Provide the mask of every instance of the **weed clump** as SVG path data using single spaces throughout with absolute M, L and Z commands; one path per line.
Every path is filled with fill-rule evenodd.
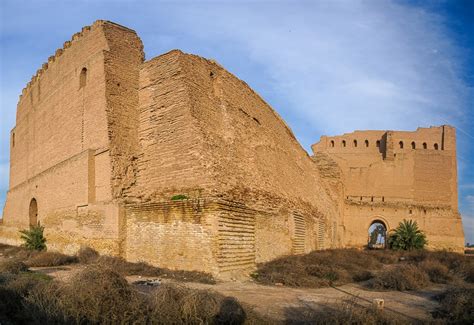
M 403 291 L 408 290 L 417 290 L 426 287 L 429 283 L 429 277 L 422 268 L 412 264 L 401 264 L 379 273 L 373 280 L 372 287 L 376 289 L 383 289 Z
M 175 195 L 171 197 L 171 200 L 174 201 L 179 201 L 188 199 L 188 197 L 187 196 L 182 194 L 177 194 L 179 195 Z
M 75 256 L 71 256 L 67 255 L 57 252 L 42 251 L 33 255 L 26 260 L 26 264 L 31 267 L 45 267 L 58 266 L 76 263 L 79 259 Z
M 90 265 L 71 279 L 70 283 L 62 283 L 54 281 L 42 281 L 37 279 L 33 285 L 28 285 L 23 288 L 10 285 L 15 279 L 10 278 L 0 283 L 0 299 L 7 299 L 9 304 L 0 304 L 0 321 L 7 323 L 53 323 L 68 324 L 131 323 L 146 324 L 150 323 L 167 324 L 220 324 L 267 323 L 252 311 L 248 311 L 234 298 L 226 297 L 212 291 L 191 289 L 176 285 L 163 284 L 152 290 L 149 295 L 142 294 L 127 282 L 123 276 L 111 269 L 96 265 Z
M 420 268 L 426 272 L 429 277 L 430 281 L 434 283 L 447 283 L 451 281 L 452 277 L 449 272 L 448 267 L 436 260 L 431 259 L 427 259 L 419 264 Z
M 288 286 L 301 287 L 324 287 L 332 285 L 339 285 L 347 283 L 365 281 L 373 277 L 372 273 L 369 269 L 379 269 L 382 265 L 375 256 L 366 251 L 360 251 L 353 249 L 333 249 L 335 250 L 316 251 L 305 255 L 289 256 L 281 258 L 259 265 L 257 271 L 251 275 L 259 282 L 267 284 L 281 283 Z
M 78 261 L 83 264 L 88 264 L 96 262 L 100 256 L 98 252 L 95 250 L 89 247 L 81 247 L 77 254 Z
M 182 281 L 193 282 L 198 282 L 210 284 L 214 284 L 215 281 L 211 274 L 195 271 L 178 271 L 161 268 L 150 265 L 144 262 L 139 262 L 135 263 L 129 262 L 120 257 L 106 256 L 101 256 L 97 259 L 96 263 L 101 266 L 110 268 L 124 276 L 133 275 L 149 276 L 166 278 L 170 278 Z
M 24 263 L 18 260 L 10 260 L 4 262 L 0 264 L 0 273 L 19 274 L 20 272 L 24 272 L 28 271 L 28 266 Z
M 440 318 L 451 323 L 464 324 L 474 324 L 474 288 L 470 287 L 457 287 L 450 289 L 438 297 L 441 306 L 432 314 L 436 318 Z

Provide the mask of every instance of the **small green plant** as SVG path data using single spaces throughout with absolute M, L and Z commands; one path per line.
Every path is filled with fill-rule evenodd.
M 21 235 L 21 239 L 25 242 L 23 246 L 31 250 L 35 250 L 39 251 L 46 250 L 46 239 L 43 234 L 44 230 L 44 226 L 42 226 L 38 223 L 37 225 L 33 226 L 28 230 L 22 230 L 19 232 L 23 235 Z
M 396 250 L 406 250 L 423 249 L 427 242 L 425 233 L 419 229 L 416 221 L 403 219 L 403 222 L 400 222 L 398 227 L 393 231 L 388 240 L 390 248 Z
M 188 197 L 187 196 L 182 194 L 180 194 L 172 196 L 171 200 L 174 201 L 176 201 L 188 199 Z

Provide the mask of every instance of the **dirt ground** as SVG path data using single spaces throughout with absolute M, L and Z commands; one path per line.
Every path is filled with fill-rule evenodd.
M 386 312 L 395 314 L 411 322 L 426 321 L 432 319 L 430 314 L 439 304 L 432 298 L 440 293 L 447 287 L 442 285 L 433 286 L 421 291 L 375 291 L 364 288 L 363 284 L 349 284 L 337 287 L 313 289 L 307 288 L 295 288 L 279 286 L 265 286 L 249 281 L 222 282 L 212 285 L 197 283 L 179 283 L 182 285 L 197 289 L 207 289 L 216 291 L 227 296 L 233 296 L 243 303 L 251 306 L 259 313 L 272 319 L 281 320 L 293 318 L 294 313 L 298 313 L 308 308 L 315 309 L 331 306 L 344 301 L 350 300 L 363 306 L 370 306 L 374 303 L 374 299 L 383 299 Z M 86 266 L 74 264 L 69 266 L 53 267 L 38 267 L 29 269 L 47 274 L 61 281 L 66 281 Z M 132 284 L 137 281 L 157 280 L 164 282 L 173 282 L 173 280 L 136 276 L 128 276 L 127 280 Z M 145 291 L 150 287 L 135 284 L 138 289 Z

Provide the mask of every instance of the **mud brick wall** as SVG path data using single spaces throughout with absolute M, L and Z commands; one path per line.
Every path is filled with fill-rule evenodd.
M 16 125 L 11 131 L 10 184 L 0 232 L 1 242 L 18 243 L 18 230 L 38 220 L 45 225 L 49 248 L 71 253 L 77 251 L 81 245 L 91 246 L 103 253 L 122 256 L 131 261 L 145 261 L 162 267 L 204 271 L 231 277 L 253 271 L 255 265 L 284 255 L 308 253 L 313 250 L 340 247 L 363 247 L 367 242 L 367 229 L 374 220 L 382 220 L 390 230 L 404 217 L 415 219 L 427 233 L 430 247 L 460 250 L 463 240 L 461 220 L 457 208 L 456 142 L 454 128 L 448 126 L 421 128 L 414 132 L 386 131 L 360 131 L 333 137 L 324 137 L 313 146 L 314 156 L 310 157 L 278 114 L 245 83 L 213 61 L 174 50 L 145 62 L 142 43 L 135 31 L 111 22 L 100 20 L 78 32 L 39 69 L 22 92 L 18 105 Z M 181 194 L 181 202 L 171 199 Z
M 416 220 L 428 238 L 428 247 L 435 249 L 445 249 L 463 252 L 464 238 L 461 219 L 458 209 L 458 200 L 455 131 L 453 127 L 445 125 L 440 127 L 420 128 L 413 132 L 397 131 L 358 131 L 338 136 L 328 137 L 324 136 L 318 143 L 313 145 L 314 159 L 317 164 L 329 172 L 336 170 L 329 167 L 329 159 L 336 163 L 342 172 L 344 207 L 344 246 L 364 247 L 367 243 L 368 227 L 376 220 L 382 221 L 389 231 L 397 227 L 399 222 L 405 219 Z

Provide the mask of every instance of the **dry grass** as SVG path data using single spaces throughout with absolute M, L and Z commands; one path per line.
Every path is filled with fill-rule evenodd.
M 2 267 L 18 267 L 22 265 L 17 261 L 22 261 L 26 266 L 33 267 L 48 267 L 66 265 L 74 263 L 79 263 L 89 265 L 98 265 L 102 267 L 110 268 L 124 276 L 133 275 L 149 276 L 173 279 L 180 281 L 191 282 L 197 282 L 209 284 L 215 284 L 215 280 L 210 274 L 196 271 L 170 270 L 169 269 L 156 267 L 143 262 L 134 263 L 125 261 L 123 258 L 119 257 L 101 255 L 93 249 L 88 247 L 81 248 L 78 253 L 74 256 L 67 255 L 56 252 L 51 252 L 45 251 L 41 252 L 31 251 L 24 248 L 0 244 L 0 251 L 6 257 L 14 261 L 3 266 L 0 265 L 0 272 Z M 5 271 L 11 273 L 9 269 Z
M 0 304 L 0 322 L 5 324 L 16 323 L 103 324 L 125 323 L 146 324 L 150 323 L 167 324 L 258 324 L 269 323 L 249 309 L 247 310 L 234 298 L 226 297 L 211 291 L 190 289 L 180 286 L 162 285 L 153 290 L 150 294 L 144 294 L 137 291 L 117 272 L 111 269 L 94 264 L 89 266 L 72 278 L 69 283 L 64 283 L 31 277 L 32 282 L 20 280 L 21 275 L 11 275 L 0 279 L 0 299 L 8 299 L 8 304 Z M 18 285 L 18 281 L 23 281 L 23 285 Z
M 361 251 L 350 249 L 338 249 L 334 250 L 317 251 L 304 255 L 291 256 L 280 258 L 258 266 L 258 270 L 252 276 L 259 282 L 267 284 L 281 283 L 285 285 L 297 287 L 323 287 L 331 285 L 339 285 L 352 282 L 363 281 L 369 279 L 373 276 L 370 270 L 376 270 L 381 268 L 382 264 L 377 257 L 366 251 Z
M 474 288 L 470 287 L 459 287 L 455 288 L 452 288 L 437 298 L 440 300 L 440 307 L 434 313 L 434 317 L 443 319 L 446 323 L 467 324 L 474 324 Z
M 28 255 L 29 251 L 25 248 L 20 246 L 13 246 L 5 244 L 0 244 L 0 251 L 2 256 L 8 258 L 20 258 Z
M 57 252 L 42 251 L 32 255 L 26 260 L 26 264 L 31 267 L 46 267 L 66 265 L 68 264 L 77 263 L 78 259 L 76 256 L 67 255 Z
M 89 247 L 81 247 L 81 248 L 77 254 L 78 261 L 82 264 L 88 264 L 96 262 L 100 256 L 98 252 L 93 249 Z
M 35 319 L 31 319 L 29 314 L 25 311 L 24 298 L 36 287 L 40 285 L 44 282 L 49 282 L 50 278 L 45 275 L 32 272 L 23 271 L 16 273 L 0 272 L 0 324 L 23 324 L 32 323 Z
M 401 291 L 410 290 L 415 290 L 423 288 L 429 285 L 429 277 L 424 270 L 417 266 L 412 264 L 402 264 L 383 271 L 374 278 L 371 287 L 376 289 L 397 290 Z
M 448 267 L 437 260 L 433 259 L 427 259 L 419 264 L 419 267 L 428 275 L 431 282 L 436 283 L 447 283 L 451 281 L 452 277 Z
M 110 268 L 124 276 L 133 275 L 149 276 L 154 277 L 168 278 L 186 282 L 197 282 L 209 284 L 215 284 L 215 281 L 212 275 L 203 272 L 193 271 L 171 270 L 163 268 L 155 267 L 143 262 L 134 263 L 125 261 L 122 257 L 100 256 L 95 263 L 101 266 Z
M 24 263 L 18 260 L 9 260 L 0 264 L 0 273 L 2 273 L 19 274 L 17 273 L 28 271 L 28 266 Z
M 283 257 L 269 262 L 258 265 L 258 270 L 252 275 L 259 283 L 270 284 L 280 283 L 288 286 L 303 287 L 319 287 L 371 280 L 377 288 L 404 290 L 413 290 L 417 287 L 427 286 L 430 282 L 437 283 L 456 283 L 460 281 L 472 282 L 474 278 L 474 259 L 456 253 L 446 252 L 434 252 L 423 250 L 405 252 L 401 251 L 379 250 L 368 251 L 351 249 L 336 249 L 334 250 L 317 251 L 304 255 Z M 406 283 L 402 283 L 402 279 L 397 279 L 394 269 L 404 271 L 408 269 L 418 274 L 410 275 Z

